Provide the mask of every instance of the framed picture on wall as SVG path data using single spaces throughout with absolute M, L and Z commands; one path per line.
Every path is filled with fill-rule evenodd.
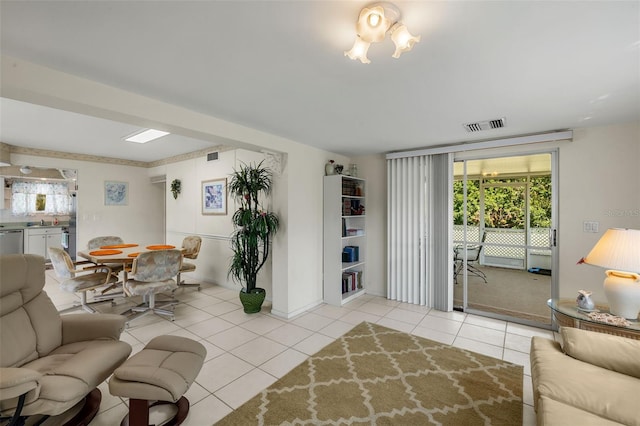
M 227 195 L 226 178 L 219 179 L 204 181 L 202 183 L 202 215 L 227 215 Z
M 112 206 L 124 206 L 128 205 L 128 182 L 109 181 L 105 181 L 104 185 L 104 189 L 105 205 Z

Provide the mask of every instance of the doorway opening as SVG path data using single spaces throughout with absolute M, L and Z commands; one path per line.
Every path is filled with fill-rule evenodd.
M 551 327 L 551 313 L 546 303 L 552 296 L 554 287 L 555 243 L 555 200 L 556 194 L 554 182 L 554 153 L 538 154 L 464 160 L 454 162 L 453 202 L 454 282 L 454 305 L 456 309 L 533 325 Z

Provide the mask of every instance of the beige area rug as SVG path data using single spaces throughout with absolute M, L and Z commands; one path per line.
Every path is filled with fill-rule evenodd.
M 522 391 L 523 367 L 514 364 L 369 323 L 363 322 L 298 366 L 282 378 L 220 421 L 217 425 L 421 425 L 522 425 Z

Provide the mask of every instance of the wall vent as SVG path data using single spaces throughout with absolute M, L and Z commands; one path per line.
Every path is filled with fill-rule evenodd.
M 506 119 L 504 116 L 503 118 L 488 120 L 483 121 L 465 124 L 463 126 L 467 132 L 476 132 L 485 130 L 502 128 L 506 126 Z
M 211 161 L 218 160 L 219 156 L 219 152 L 212 152 L 207 154 L 207 161 Z

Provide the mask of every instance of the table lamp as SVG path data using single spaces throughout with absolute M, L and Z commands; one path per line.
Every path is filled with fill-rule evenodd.
M 609 303 L 610 312 L 615 315 L 629 319 L 637 320 L 640 309 L 640 254 L 640 230 L 630 229 L 619 229 L 613 228 L 607 230 L 590 252 L 580 263 L 585 263 L 607 269 L 604 284 L 605 294 Z

